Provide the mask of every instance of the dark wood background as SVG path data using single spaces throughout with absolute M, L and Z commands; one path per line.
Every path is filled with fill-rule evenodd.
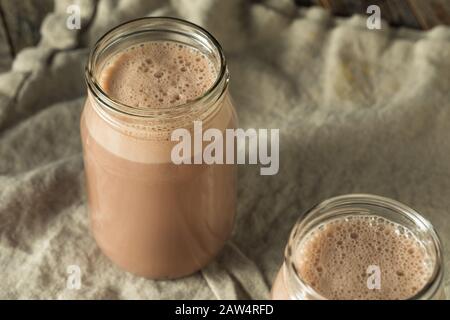
M 348 16 L 355 13 L 366 14 L 367 7 L 372 4 L 380 5 L 381 11 L 381 17 L 394 26 L 401 26 L 419 29 L 429 29 L 440 24 L 450 25 L 450 0 L 291 0 L 300 6 L 307 6 L 318 5 L 330 10 L 333 14 L 341 16 Z M 47 13 L 53 10 L 54 0 L 0 0 L 0 72 L 8 70 L 15 55 L 24 47 L 36 45 L 39 41 L 40 26 Z
M 374 4 L 379 6 L 381 10 L 381 16 L 392 25 L 397 26 L 403 26 L 418 29 L 429 29 L 440 24 L 450 25 L 450 0 L 296 0 L 297 5 L 305 6 L 318 5 L 332 11 L 334 15 L 347 16 L 355 13 L 366 14 L 367 7 Z
M 40 37 L 40 26 L 47 13 L 53 10 L 53 0 L 0 0 L 0 72 L 8 70 L 15 55 L 24 47 L 36 45 L 39 41 Z

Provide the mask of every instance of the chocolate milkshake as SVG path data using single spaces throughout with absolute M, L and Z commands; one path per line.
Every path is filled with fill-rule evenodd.
M 235 213 L 236 191 L 236 165 L 211 164 L 191 165 L 186 164 L 176 165 L 171 162 L 171 150 L 176 143 L 170 140 L 171 132 L 178 128 L 191 129 L 193 120 L 203 121 L 204 127 L 220 129 L 234 128 L 236 119 L 235 112 L 227 91 L 227 75 L 220 49 L 214 46 L 209 52 L 204 52 L 192 42 L 172 41 L 160 36 L 156 39 L 132 39 L 104 57 L 96 68 L 95 77 L 96 86 L 92 86 L 82 114 L 81 125 L 90 215 L 93 235 L 102 251 L 120 267 L 135 274 L 155 279 L 180 277 L 193 273 L 207 264 L 221 249 L 231 233 Z M 173 19 L 148 18 L 133 22 L 135 28 L 148 29 L 149 24 L 155 27 L 171 25 L 168 35 L 181 24 L 196 30 L 196 26 Z
M 368 214 L 367 209 L 349 209 L 346 215 L 342 208 L 337 216 L 326 220 L 314 226 L 298 239 L 296 245 L 289 248 L 292 252 L 288 260 L 282 267 L 275 281 L 272 291 L 272 298 L 279 299 L 302 298 L 360 300 L 386 299 L 399 300 L 422 296 L 422 292 L 433 279 L 440 258 L 423 234 L 413 229 L 378 214 Z M 432 295 L 433 298 L 442 298 L 443 293 L 438 287 Z M 361 211 L 355 215 L 351 213 Z

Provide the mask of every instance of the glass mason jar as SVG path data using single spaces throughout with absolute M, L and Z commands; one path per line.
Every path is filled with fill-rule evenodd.
M 431 276 L 422 289 L 408 299 L 445 299 L 443 284 L 444 265 L 442 259 L 442 249 L 439 237 L 431 224 L 414 210 L 403 204 L 390 199 L 378 196 L 363 194 L 352 194 L 331 198 L 314 207 L 298 220 L 292 231 L 286 247 L 284 261 L 274 281 L 271 294 L 272 299 L 291 300 L 326 300 L 326 298 L 305 282 L 298 270 L 296 253 L 298 253 L 306 236 L 313 230 L 318 230 L 317 228 L 327 222 L 337 219 L 345 218 L 349 216 L 368 215 L 378 216 L 403 227 L 411 231 L 424 247 L 433 262 Z
M 179 19 L 161 17 L 137 19 L 120 25 L 106 33 L 96 44 L 89 56 L 85 76 L 88 88 L 88 96 L 81 116 L 81 131 L 86 179 L 88 203 L 92 233 L 103 253 L 119 266 L 132 273 L 153 279 L 174 278 L 188 275 L 202 268 L 219 252 L 231 234 L 235 214 L 236 192 L 236 166 L 232 164 L 174 164 L 171 160 L 171 150 L 177 142 L 170 141 L 171 133 L 178 128 L 185 128 L 192 132 L 193 121 L 202 121 L 203 130 L 214 128 L 223 131 L 228 128 L 235 128 L 237 119 L 228 90 L 229 75 L 223 51 L 216 39 L 201 27 Z M 184 104 L 170 107 L 139 108 L 126 105 L 110 97 L 100 85 L 99 76 L 105 65 L 115 54 L 129 47 L 151 41 L 170 41 L 197 49 L 211 60 L 217 71 L 217 78 L 212 86 L 201 96 Z

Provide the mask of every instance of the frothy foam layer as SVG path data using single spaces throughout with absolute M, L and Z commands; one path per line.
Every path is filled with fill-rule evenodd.
M 143 109 L 151 108 L 155 109 L 179 105 L 203 95 L 214 83 L 218 75 L 215 64 L 211 59 L 196 48 L 170 41 L 152 41 L 138 44 L 128 47 L 109 57 L 100 71 L 98 77 L 99 84 L 110 97 L 127 105 Z M 180 123 L 167 119 L 162 123 L 158 123 L 158 129 L 154 129 L 154 124 L 145 125 L 140 122 L 138 126 L 132 119 L 125 116 L 111 117 L 115 120 L 120 119 L 115 127 L 104 119 L 96 109 L 97 103 L 93 98 L 88 100 L 84 109 L 83 115 L 88 135 L 102 147 L 116 156 L 135 162 L 150 164 L 161 163 L 171 163 L 171 151 L 176 142 L 170 140 L 171 131 L 180 127 Z M 227 93 L 223 99 L 218 100 L 212 108 L 218 107 L 218 112 L 204 124 L 204 128 L 209 127 L 221 130 L 234 127 L 234 109 Z M 190 120 L 187 113 L 188 125 Z
M 431 276 L 433 269 L 434 263 L 426 249 L 410 230 L 381 217 L 373 216 L 351 216 L 344 219 L 340 219 L 328 222 L 313 230 L 299 245 L 299 249 L 295 256 L 295 263 L 302 279 L 325 297 L 331 299 L 405 299 L 414 295 L 423 288 Z M 379 266 L 381 273 L 381 289 L 369 289 L 366 284 L 370 274 L 365 273 L 370 265 Z
M 164 41 L 153 41 L 134 45 L 114 55 L 106 64 L 99 77 L 100 84 L 106 93 L 114 99 L 127 105 L 139 108 L 157 108 L 170 107 L 183 104 L 202 96 L 214 83 L 217 77 L 217 71 L 211 60 L 203 53 L 192 47 L 174 42 Z

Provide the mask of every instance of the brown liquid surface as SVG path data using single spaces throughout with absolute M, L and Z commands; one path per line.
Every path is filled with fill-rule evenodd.
M 140 138 L 111 125 L 98 115 L 89 98 L 84 108 L 81 125 L 90 215 L 93 234 L 102 251 L 119 266 L 133 273 L 152 278 L 175 278 L 193 273 L 208 263 L 220 250 L 231 233 L 235 212 L 236 190 L 236 167 L 232 165 L 174 165 L 169 158 L 174 143 L 166 139 Z M 127 104 L 145 108 L 158 108 L 176 105 L 195 98 L 209 88 L 217 75 L 210 61 L 198 51 L 192 48 L 168 42 L 150 42 L 119 53 L 111 59 L 100 76 L 100 84 L 110 96 Z M 230 100 L 227 95 L 220 101 L 221 107 L 210 125 L 221 130 L 235 127 L 235 115 Z M 142 64 L 145 60 L 152 61 L 152 66 Z M 164 72 L 162 76 L 155 77 L 156 72 Z
M 299 245 L 299 249 L 294 254 L 294 263 L 301 278 L 323 296 L 328 299 L 406 299 L 412 297 L 422 289 L 430 278 L 433 270 L 434 262 L 421 242 L 408 230 L 381 217 L 367 216 L 351 216 L 345 219 L 339 219 L 326 223 L 312 231 Z M 368 278 L 372 275 L 366 272 L 370 265 L 378 266 L 381 273 L 380 289 L 369 289 L 367 283 Z M 274 286 L 273 297 L 278 298 L 285 298 L 290 297 L 286 290 L 290 283 L 284 283 L 284 276 L 281 272 Z
M 145 108 L 151 108 L 174 107 L 195 99 L 203 95 L 213 84 L 217 77 L 217 72 L 213 64 L 203 53 L 191 47 L 173 42 L 158 42 L 154 41 L 133 46 L 115 55 L 107 64 L 100 77 L 100 84 L 110 97 L 130 106 Z

